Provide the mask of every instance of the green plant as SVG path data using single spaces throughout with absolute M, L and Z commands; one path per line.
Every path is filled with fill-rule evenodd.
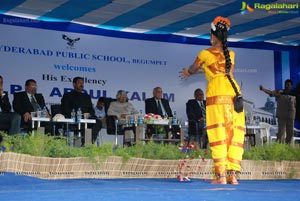
M 285 144 L 274 143 L 264 146 L 259 146 L 253 147 L 249 150 L 245 152 L 243 158 L 249 160 L 273 160 L 279 161 L 281 160 L 298 161 L 300 160 L 300 147 L 298 146 L 294 147 L 288 144 Z
M 67 138 L 56 138 L 49 136 L 41 134 L 37 132 L 33 135 L 18 135 L 10 136 L 4 133 L 0 133 L 3 138 L 3 140 L 0 145 L 1 145 L 3 150 L 32 155 L 35 156 L 58 157 L 73 157 L 78 156 L 79 152 L 78 150 L 71 147 L 67 145 Z
M 68 146 L 68 139 L 63 137 L 59 138 L 42 134 L 37 132 L 33 135 L 18 135 L 10 136 L 0 131 L 0 135 L 4 138 L 0 145 L 1 150 L 5 151 L 9 151 L 37 156 L 56 157 L 61 157 L 65 158 L 74 157 L 85 157 L 95 162 L 102 160 L 110 156 L 118 156 L 122 157 L 124 162 L 133 157 L 151 159 L 176 160 L 187 159 L 185 158 L 194 159 L 202 158 L 203 160 L 212 158 L 210 150 L 202 150 L 188 144 L 179 145 L 150 142 L 139 142 L 133 146 L 129 147 L 116 147 L 112 144 L 104 144 L 99 147 L 93 144 L 80 148 Z M 276 161 L 281 160 L 300 161 L 300 146 L 295 147 L 290 145 L 284 144 L 273 143 L 269 145 L 253 147 L 249 150 L 245 150 L 243 159 L 248 160 L 271 160 Z

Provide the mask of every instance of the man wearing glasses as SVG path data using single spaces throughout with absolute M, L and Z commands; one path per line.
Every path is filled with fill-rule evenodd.
M 49 117 L 49 111 L 45 104 L 45 101 L 43 95 L 39 93 L 37 93 L 37 83 L 36 81 L 32 79 L 28 79 L 25 83 L 25 91 L 14 93 L 13 108 L 15 112 L 19 113 L 22 117 L 22 121 L 21 126 L 29 131 L 31 131 L 31 118 L 32 120 L 31 112 L 35 112 L 44 108 L 46 108 L 47 112 L 47 117 Z M 46 134 L 48 130 L 49 131 L 50 131 L 48 127 L 46 125 Z
M 205 122 L 206 122 L 206 102 L 204 99 L 204 95 L 203 90 L 199 88 L 194 91 L 194 99 L 190 99 L 186 104 L 186 113 L 188 118 L 189 124 L 189 140 L 192 141 L 196 141 L 199 145 L 200 148 L 205 149 L 207 148 L 208 141 Z

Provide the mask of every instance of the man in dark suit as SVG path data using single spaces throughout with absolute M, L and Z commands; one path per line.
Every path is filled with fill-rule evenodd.
M 188 130 L 189 136 L 189 141 L 196 141 L 199 145 L 200 148 L 205 149 L 207 148 L 208 140 L 206 131 L 205 120 L 205 116 L 206 116 L 205 112 L 206 102 L 204 99 L 204 94 L 202 90 L 198 88 L 194 92 L 194 99 L 190 99 L 186 104 L 186 113 L 188 118 L 189 124 L 189 132 Z
M 163 98 L 163 92 L 161 87 L 155 87 L 153 90 L 153 97 L 145 100 L 145 112 L 146 114 L 151 113 L 160 115 L 162 117 L 173 117 L 173 114 L 168 100 Z M 177 135 L 179 127 L 177 126 L 173 126 L 172 131 L 173 138 L 179 139 L 181 135 Z M 152 135 L 150 134 L 156 133 L 154 128 L 152 126 L 148 126 L 147 131 L 148 137 Z M 169 127 L 167 126 L 165 126 L 165 130 L 167 134 L 169 131 Z
M 74 90 L 73 91 L 64 93 L 64 94 L 61 100 L 61 105 L 62 113 L 66 118 L 70 118 L 71 116 L 71 111 L 73 110 L 78 111 L 79 107 L 83 113 L 89 113 L 90 115 L 90 119 L 95 119 L 97 123 L 93 124 L 89 124 L 88 127 L 92 129 L 92 143 L 94 143 L 95 142 L 98 135 L 98 133 L 101 129 L 102 128 L 102 124 L 100 120 L 96 117 L 95 112 L 91 99 L 91 97 L 83 91 L 84 87 L 84 79 L 81 77 L 75 77 L 73 80 L 73 86 Z M 84 139 L 82 142 L 82 147 L 84 144 Z
M 173 115 L 172 111 L 170 107 L 169 102 L 168 100 L 163 98 L 162 96 L 163 96 L 162 88 L 160 87 L 155 87 L 153 90 L 153 97 L 145 100 L 145 110 L 146 114 L 150 113 L 157 114 L 161 115 L 163 117 L 165 116 L 172 117 Z
M 10 134 L 15 134 L 20 133 L 21 117 L 20 115 L 14 112 L 11 112 L 11 106 L 8 95 L 8 92 L 3 90 L 3 78 L 0 74 L 0 124 L 4 126 L 9 129 L 8 132 Z
M 50 117 L 48 108 L 46 107 L 44 98 L 42 94 L 38 94 L 37 91 L 37 83 L 36 81 L 32 79 L 28 79 L 25 83 L 25 91 L 14 93 L 13 108 L 15 112 L 16 112 L 22 116 L 22 122 L 21 124 L 23 128 L 25 128 L 29 131 L 31 131 L 31 118 L 32 120 L 31 112 L 35 112 L 44 108 L 46 108 L 47 112 L 46 113 L 47 117 Z M 51 131 L 51 126 L 47 123 L 46 122 L 42 122 L 41 126 L 45 126 L 45 132 L 47 133 Z

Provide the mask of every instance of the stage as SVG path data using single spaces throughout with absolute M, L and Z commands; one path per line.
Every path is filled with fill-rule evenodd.
M 176 179 L 84 179 L 48 180 L 10 173 L 1 173 L 0 180 L 0 200 L 5 201 L 38 201 L 67 200 L 85 201 L 100 200 L 116 201 L 123 200 L 133 201 L 137 200 L 150 201 L 160 200 L 164 201 L 185 200 L 189 201 L 193 200 L 202 201 L 200 200 L 212 201 L 229 200 L 233 201 L 244 200 L 242 201 L 265 200 L 279 201 L 286 200 L 298 200 L 300 191 L 298 187 L 300 184 L 300 180 L 241 180 L 239 185 L 212 185 L 209 180 L 193 179 L 188 182 L 181 182 Z

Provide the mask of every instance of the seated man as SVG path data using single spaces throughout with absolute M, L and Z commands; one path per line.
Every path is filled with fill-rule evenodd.
M 88 124 L 88 127 L 92 129 L 92 144 L 96 141 L 98 134 L 102 127 L 102 124 L 100 120 L 96 117 L 95 113 L 91 99 L 91 97 L 83 91 L 84 87 L 84 79 L 81 77 L 75 77 L 73 80 L 73 86 L 74 90 L 70 92 L 65 92 L 61 100 L 61 105 L 62 113 L 66 118 L 70 118 L 72 110 L 78 111 L 79 107 L 81 109 L 82 113 L 89 113 L 90 115 L 90 119 L 95 119 L 97 123 L 93 124 Z M 84 146 L 84 138 L 82 141 L 82 146 Z
M 110 103 L 107 99 L 106 97 L 99 97 L 99 98 L 94 109 L 95 110 L 95 114 L 98 119 L 101 120 L 102 124 L 102 127 L 105 128 L 106 128 L 106 119 L 108 108 Z
M 160 115 L 162 117 L 173 117 L 173 114 L 168 100 L 163 98 L 163 92 L 161 87 L 155 87 L 153 90 L 153 97 L 145 100 L 145 112 L 146 114 L 151 113 Z M 179 129 L 178 126 L 173 126 L 172 131 L 172 138 L 180 139 L 180 135 L 177 134 L 180 133 L 178 129 Z M 149 125 L 147 128 L 147 133 L 148 137 L 149 137 L 156 132 L 154 127 Z M 169 131 L 169 126 L 165 126 L 165 130 L 167 134 Z
M 186 104 L 186 113 L 188 118 L 189 124 L 189 128 L 188 132 L 189 136 L 189 142 L 192 141 L 196 141 L 199 145 L 200 148 L 205 149 L 207 148 L 208 140 L 205 123 L 205 116 L 206 108 L 205 110 L 206 102 L 204 99 L 204 94 L 202 90 L 198 88 L 194 92 L 194 99 L 190 99 Z
M 11 106 L 8 95 L 8 92 L 3 90 L 3 78 L 0 74 L 0 119 L 1 125 L 9 125 L 8 135 L 9 134 L 15 134 L 20 133 L 21 117 L 20 115 L 14 112 L 11 112 Z
M 50 117 L 48 108 L 46 107 L 44 98 L 42 94 L 38 94 L 37 91 L 37 83 L 34 79 L 30 79 L 25 82 L 25 91 L 14 93 L 13 107 L 15 112 L 16 112 L 22 116 L 22 124 L 21 122 L 22 127 L 28 130 L 29 131 L 31 131 L 31 118 L 32 120 L 31 112 L 35 112 L 42 109 L 42 108 L 46 108 L 47 112 L 46 113 L 47 117 Z M 51 125 L 47 122 L 42 122 L 41 126 L 46 128 L 45 129 L 45 133 L 50 133 L 51 131 Z
M 111 102 L 109 107 L 108 110 L 107 115 L 113 115 L 117 117 L 118 119 L 119 127 L 120 128 L 122 133 L 123 131 L 122 127 L 128 122 L 126 122 L 126 118 L 128 115 L 132 115 L 140 113 L 134 108 L 134 107 L 130 102 L 129 104 L 128 99 L 126 91 L 122 90 L 119 90 L 117 93 L 116 97 L 117 101 L 115 101 Z M 125 130 L 129 130 L 129 132 L 125 132 L 124 135 L 124 144 L 131 145 L 134 139 L 134 128 L 130 127 L 131 128 L 125 128 Z

